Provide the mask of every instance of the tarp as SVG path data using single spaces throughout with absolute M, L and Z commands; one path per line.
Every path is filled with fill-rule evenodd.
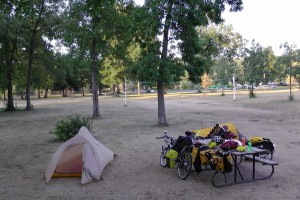
M 226 131 L 231 131 L 234 135 L 235 133 L 236 137 L 235 139 L 241 141 L 243 136 L 244 138 L 245 136 L 241 133 L 239 132 L 234 124 L 230 122 L 226 122 L 228 123 L 221 124 Z M 194 130 L 192 131 L 196 133 L 196 136 L 207 137 L 214 127 L 209 127 L 200 129 L 196 130 Z
M 46 182 L 48 183 L 52 177 L 79 176 L 81 176 L 81 183 L 86 183 L 90 182 L 94 180 L 100 180 L 102 172 L 105 167 L 109 162 L 113 160 L 114 153 L 94 138 L 90 132 L 86 127 L 81 127 L 77 135 L 76 135 L 61 145 L 57 150 L 48 165 L 45 172 Z

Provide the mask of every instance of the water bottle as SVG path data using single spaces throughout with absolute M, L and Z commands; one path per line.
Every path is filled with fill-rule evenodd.
M 245 137 L 242 137 L 242 146 L 245 146 Z
M 252 151 L 252 144 L 250 140 L 248 142 L 248 151 Z

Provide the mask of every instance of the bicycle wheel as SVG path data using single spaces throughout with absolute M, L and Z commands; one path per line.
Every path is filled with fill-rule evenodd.
M 187 178 L 191 170 L 192 164 L 192 156 L 190 152 L 186 151 L 185 151 L 179 155 L 177 162 L 177 171 L 178 177 L 182 179 L 183 180 Z
M 271 160 L 273 159 L 274 149 L 274 144 L 272 142 L 264 141 L 266 142 L 261 142 L 253 145 L 254 147 L 265 150 L 267 151 L 264 153 L 260 153 L 259 156 L 260 157 Z
M 167 150 L 163 150 L 161 153 L 160 158 L 160 166 L 162 167 L 166 167 L 167 165 L 167 161 L 166 154 Z

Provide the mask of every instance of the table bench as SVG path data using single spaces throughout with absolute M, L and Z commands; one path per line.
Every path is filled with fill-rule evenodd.
M 279 165 L 279 163 L 275 161 L 268 159 L 256 156 L 255 157 L 255 161 L 262 163 L 264 165 Z M 243 157 L 250 159 L 253 159 L 253 156 L 249 155 L 244 155 Z
M 274 173 L 274 166 L 279 165 L 279 163 L 275 161 L 264 158 L 259 157 L 259 154 L 264 153 L 267 151 L 265 150 L 253 147 L 252 151 L 238 152 L 236 151 L 232 151 L 226 152 L 232 156 L 234 163 L 234 178 L 233 182 L 228 183 L 226 179 L 226 174 L 222 174 L 225 176 L 225 183 L 216 183 L 216 182 L 215 178 L 218 173 L 218 172 L 215 173 L 212 178 L 212 184 L 216 187 L 222 187 L 227 186 L 244 183 L 257 181 L 258 180 L 262 180 L 270 178 Z M 239 168 L 240 163 L 237 162 L 237 157 L 252 159 L 252 179 L 245 180 Z M 258 178 L 256 176 L 256 162 L 259 162 L 263 164 L 263 165 L 267 165 L 271 166 L 271 172 L 270 174 L 266 176 L 262 176 Z M 237 181 L 237 173 L 238 173 L 241 179 L 241 181 Z

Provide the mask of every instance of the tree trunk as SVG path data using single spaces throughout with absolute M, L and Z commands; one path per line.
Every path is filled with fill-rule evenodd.
M 81 75 L 81 84 L 82 92 L 82 96 L 85 96 L 84 87 L 84 77 L 85 76 Z
M 11 66 L 8 66 L 7 75 L 7 85 L 8 95 L 7 104 L 6 111 L 13 111 L 15 110 L 13 98 L 13 93 L 12 89 L 13 91 L 12 82 L 12 71 Z
M 21 90 L 21 98 L 23 101 L 24 97 L 24 93 L 22 88 Z
M 162 63 L 159 67 L 159 77 L 160 77 L 157 83 L 158 106 L 158 125 L 163 126 L 167 126 L 168 124 L 166 118 L 165 108 L 164 95 L 164 89 L 163 84 L 164 82 L 162 77 L 164 77 L 164 67 Z M 163 30 L 163 41 L 162 48 L 161 59 L 163 60 L 167 58 L 168 47 L 169 37 L 169 30 L 170 24 L 171 14 L 173 3 L 173 1 L 168 1 L 168 5 L 166 18 L 165 23 Z
M 48 98 L 48 89 L 49 91 L 48 87 L 45 87 L 44 98 Z
M 36 21 L 33 29 L 32 32 L 30 43 L 29 52 L 28 69 L 27 79 L 26 92 L 26 109 L 27 111 L 31 110 L 30 93 L 31 82 L 32 74 L 32 69 L 33 57 L 35 41 L 37 32 L 38 32 L 38 27 L 40 23 L 42 14 L 44 11 L 44 1 L 41 5 L 39 12 L 39 15 Z
M 16 48 L 16 41 L 14 41 L 13 46 L 13 50 L 12 48 L 11 54 L 7 59 L 7 72 L 6 76 L 7 80 L 7 93 L 8 91 L 7 98 L 8 96 L 7 102 L 6 111 L 13 111 L 15 110 L 13 98 L 13 90 L 12 81 L 13 71 L 12 66 L 13 58 Z M 4 97 L 5 99 L 5 96 Z
M 222 86 L 221 93 L 222 96 L 225 96 L 224 86 Z
M 168 124 L 166 118 L 165 110 L 164 95 L 163 82 L 157 82 L 158 104 L 158 125 L 163 126 L 168 126 Z
M 289 67 L 290 69 L 290 75 L 289 79 L 290 83 L 290 96 L 289 97 L 291 101 L 292 97 L 292 77 L 291 70 L 291 66 Z
M 119 97 L 120 96 L 120 92 L 119 85 L 117 82 L 116 85 L 115 83 L 113 89 L 114 87 L 114 95 L 115 97 Z
M 96 47 L 96 38 L 93 38 L 92 41 L 91 58 L 92 62 L 91 69 L 92 78 L 91 76 L 92 86 L 92 90 L 93 108 L 93 118 L 101 118 L 99 109 L 98 94 L 98 86 L 97 73 L 98 75 L 97 65 L 96 58 L 97 60 Z
M 112 87 L 112 94 L 115 95 L 115 84 L 113 84 Z
M 31 110 L 30 92 L 31 83 L 32 71 L 33 55 L 34 46 L 35 34 L 36 34 L 35 31 L 32 35 L 30 45 L 29 54 L 28 67 L 27 72 L 27 76 L 26 93 L 26 109 L 27 111 Z
M 39 85 L 38 87 L 38 98 L 40 99 L 41 98 Z
M 197 93 L 202 93 L 201 86 L 201 82 L 199 82 L 198 87 Z

